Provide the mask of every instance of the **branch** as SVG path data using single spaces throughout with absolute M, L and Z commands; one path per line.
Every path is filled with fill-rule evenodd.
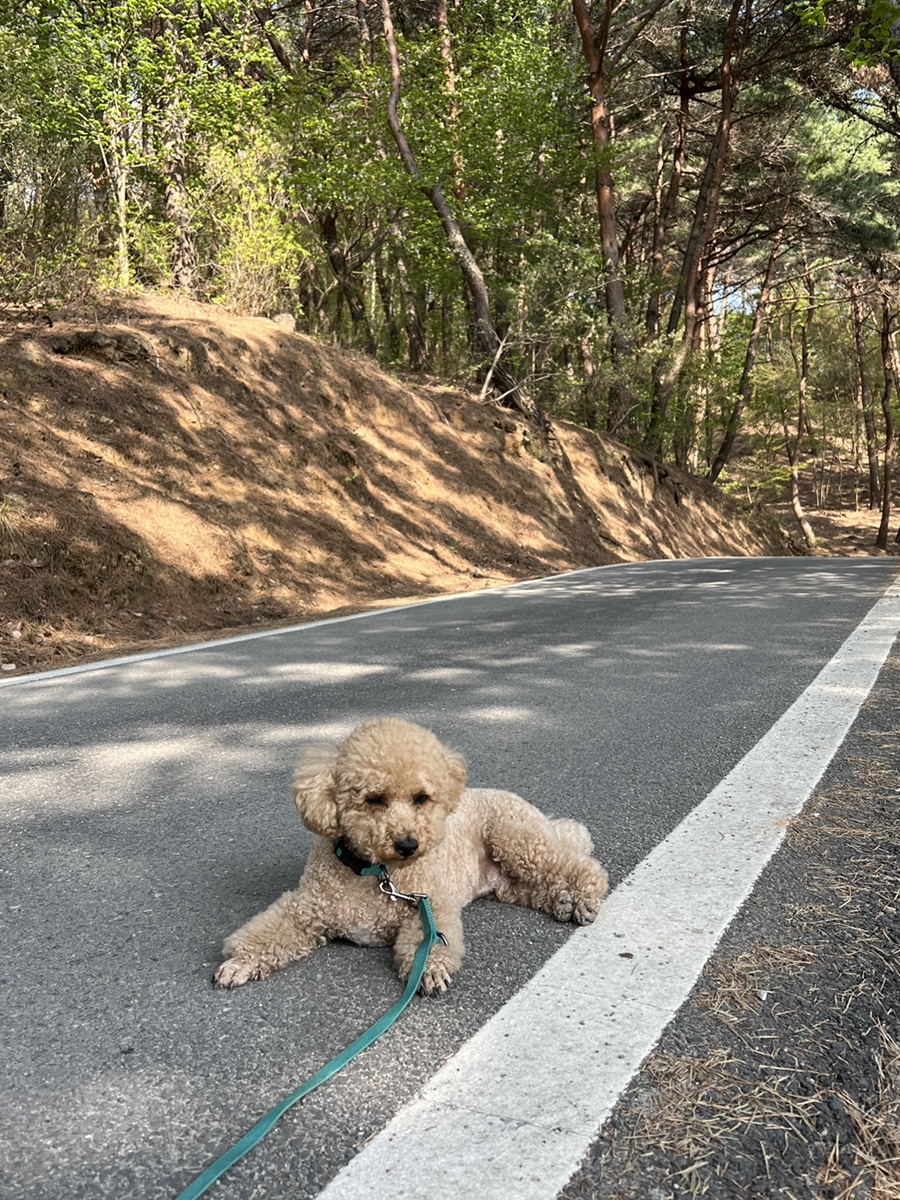
M 270 6 L 253 8 L 253 14 L 257 21 L 277 60 L 292 77 L 296 75 L 295 69 L 291 60 L 279 39 L 267 26 L 267 22 L 273 19 L 274 14 Z

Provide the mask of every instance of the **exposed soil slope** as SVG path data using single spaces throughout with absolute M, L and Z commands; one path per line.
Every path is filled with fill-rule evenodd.
M 0 662 L 9 673 L 48 668 L 140 646 L 182 642 L 249 625 L 307 620 L 341 611 L 488 586 L 590 565 L 651 558 L 783 553 L 784 541 L 775 521 L 746 521 L 709 487 L 672 468 L 662 470 L 618 444 L 566 423 L 556 424 L 549 446 L 541 445 L 526 422 L 452 389 L 391 379 L 365 357 L 327 347 L 269 320 L 237 317 L 217 308 L 146 296 L 107 300 L 94 313 L 64 313 L 53 324 L 5 323 L 0 330 Z

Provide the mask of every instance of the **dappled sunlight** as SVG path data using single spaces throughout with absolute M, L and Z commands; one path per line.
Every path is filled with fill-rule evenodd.
M 601 643 L 595 643 L 569 644 L 564 644 L 550 645 L 546 647 L 547 653 L 563 657 L 572 657 L 596 654 L 601 648 Z
M 384 374 L 370 361 L 277 329 L 268 321 L 155 296 L 111 297 L 104 312 L 61 318 L 52 331 L 11 329 L 0 341 L 0 364 L 11 388 L 4 416 L 18 455 L 5 514 L 13 551 L 0 558 L 0 582 L 9 612 L 27 619 L 0 624 L 0 654 L 18 673 L 148 644 L 177 644 L 258 623 L 295 622 L 364 606 L 472 591 L 597 564 L 697 553 L 760 553 L 770 548 L 771 531 L 753 530 L 723 516 L 707 492 L 676 472 L 657 480 L 637 456 L 578 427 L 559 423 L 545 447 L 522 418 L 448 389 L 413 388 Z M 87 323 L 139 341 L 147 355 L 116 360 L 86 356 L 75 346 Z
M 519 668 L 527 668 L 536 666 L 540 661 L 540 655 L 536 654 L 531 656 L 513 655 L 506 657 L 488 656 L 479 660 L 485 670 L 497 671 L 512 670 Z
M 474 686 L 472 694 L 480 699 L 486 698 L 499 699 L 511 699 L 517 697 L 520 693 L 520 688 L 515 678 L 506 683 L 479 683 Z M 543 686 L 548 687 L 555 686 L 548 680 Z
M 186 504 L 160 495 L 121 498 L 99 495 L 94 497 L 99 511 L 107 521 L 116 521 L 143 540 L 153 554 L 191 576 L 201 579 L 216 572 L 224 559 L 234 551 L 233 534 L 220 526 L 203 518 Z
M 755 648 L 748 644 L 703 642 L 677 643 L 667 643 L 665 647 L 657 647 L 653 648 L 624 645 L 617 648 L 619 653 L 629 656 L 651 658 L 680 657 L 683 653 L 692 654 L 702 654 L 718 652 L 752 652 Z
M 317 663 L 293 663 L 277 664 L 271 667 L 264 676 L 255 676 L 246 681 L 255 684 L 270 679 L 276 679 L 281 683 L 292 681 L 300 683 L 335 682 L 341 683 L 388 672 L 391 668 L 386 665 L 337 662 L 325 660 Z
M 156 692 L 177 691 L 183 687 L 183 676 L 177 663 L 184 653 L 191 654 L 201 650 L 199 658 L 192 662 L 192 681 L 210 686 L 232 684 L 245 674 L 241 665 L 225 661 L 211 663 L 203 658 L 202 647 L 195 646 L 168 656 L 123 659 L 77 670 L 70 675 L 63 674 L 29 677 L 15 682 L 15 706 L 19 716 L 51 715 L 59 704 L 76 707 L 113 700 L 125 700 L 148 691 Z M 56 690 L 63 679 L 67 680 L 62 694 Z
M 0 809 L 0 822 L 9 825 L 45 820 L 50 814 L 112 813 L 138 804 L 174 804 L 176 796 L 185 797 L 209 787 L 209 781 L 224 771 L 236 776 L 273 768 L 271 732 L 253 724 L 225 725 L 194 735 L 176 732 L 175 728 L 149 725 L 130 739 L 89 744 L 59 752 L 43 748 L 11 752 L 4 756 L 3 773 L 18 777 L 17 788 Z M 58 781 L 54 787 L 46 787 L 46 770 L 54 768 Z
M 256 740 L 259 745 L 287 747 L 291 753 L 296 753 L 300 747 L 313 742 L 336 742 L 347 736 L 353 729 L 355 722 L 351 720 L 337 720 L 339 721 L 305 722 L 261 729 L 257 731 Z
M 880 560 L 856 560 L 852 574 L 830 568 L 825 560 L 793 560 L 786 572 L 782 560 L 743 561 L 744 576 L 732 578 L 738 566 L 697 560 L 687 564 L 643 563 L 576 572 L 464 596 L 446 597 L 354 618 L 256 633 L 189 650 L 193 686 L 224 695 L 226 688 L 237 687 L 236 695 L 249 690 L 367 688 L 403 673 L 406 683 L 424 696 L 427 690 L 497 682 L 495 675 L 546 686 L 539 673 L 540 654 L 521 650 L 532 643 L 531 623 L 542 624 L 544 610 L 595 612 L 605 640 L 560 637 L 553 631 L 541 631 L 541 652 L 564 661 L 606 666 L 611 638 L 621 660 L 660 659 L 682 651 L 712 655 L 745 653 L 746 643 L 727 637 L 633 649 L 628 629 L 640 626 L 646 613 L 659 608 L 670 620 L 678 609 L 721 607 L 723 612 L 742 608 L 763 614 L 786 598 L 852 596 L 858 592 L 857 578 L 885 568 Z M 110 668 L 101 663 L 69 678 L 64 693 L 53 676 L 0 681 L 0 697 L 11 687 L 16 698 L 12 721 L 55 712 L 58 704 L 84 708 L 129 700 L 138 694 L 158 694 L 168 705 L 183 688 L 183 651 L 172 650 L 159 657 L 138 658 Z M 411 671 L 406 660 L 423 641 L 439 635 L 448 639 L 442 661 L 419 660 Z M 467 644 L 471 636 L 488 634 L 488 653 L 470 654 Z M 776 654 L 790 653 L 790 644 L 773 635 L 770 649 Z M 237 647 L 267 647 L 250 662 Z M 842 617 L 825 612 L 818 624 L 839 623 Z M 408 650 L 396 643 L 401 627 Z M 704 586 L 727 581 L 728 588 Z
M 463 709 L 461 714 L 464 718 L 492 723 L 497 722 L 532 722 L 538 719 L 538 714 L 534 709 L 520 706 L 508 706 L 494 705 L 492 706 L 476 706 Z
M 418 681 L 427 682 L 466 683 L 471 682 L 480 677 L 483 672 L 474 668 L 466 667 L 440 667 L 424 670 L 415 670 L 410 672 L 408 678 Z
M 291 799 L 291 774 L 299 753 L 310 743 L 341 740 L 360 721 L 391 713 L 423 723 L 465 756 L 472 786 L 509 788 L 552 814 L 585 822 L 615 886 L 705 797 L 793 702 L 865 611 L 892 568 L 883 562 L 873 582 L 864 563 L 831 573 L 814 564 L 782 563 L 778 585 L 766 564 L 746 562 L 728 587 L 690 591 L 690 582 L 710 581 L 702 563 L 612 568 L 321 624 L 314 623 L 61 676 L 27 678 L 1 689 L 4 868 L 7 891 L 6 930 L 17 961 L 4 995 L 15 1036 L 6 1063 L 16 1083 L 14 1149 L 35 1112 L 54 1114 L 42 1128 L 39 1156 L 48 1194 L 63 1194 L 76 1149 L 107 1184 L 152 1150 L 176 1185 L 194 1164 L 209 1161 L 210 1123 L 220 1081 L 240 1076 L 248 1123 L 345 1045 L 398 995 L 389 952 L 332 944 L 263 984 L 225 993 L 210 987 L 223 937 L 296 883 L 311 842 Z M 448 1039 L 433 1052 L 439 1062 L 452 1053 L 457 1030 L 479 1024 L 478 1003 L 497 997 L 496 947 L 528 937 L 546 957 L 568 934 L 547 916 L 484 904 L 466 914 L 486 937 L 472 940 L 468 971 L 446 1001 Z M 413 1038 L 434 1046 L 434 1015 L 412 1008 Z M 308 1032 L 311 1012 L 325 1008 L 333 1050 Z M 375 1072 L 383 1078 L 396 1071 L 396 1046 L 387 1045 Z M 509 980 L 508 959 L 499 984 L 513 992 L 531 965 Z M 756 589 L 764 607 L 741 609 Z M 359 1075 L 347 1087 L 356 1111 Z

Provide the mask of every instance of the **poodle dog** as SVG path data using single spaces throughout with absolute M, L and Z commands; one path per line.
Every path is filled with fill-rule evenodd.
M 413 905 L 390 901 L 379 889 L 377 879 L 357 873 L 368 865 L 384 864 L 400 892 L 426 894 L 445 944 L 437 943 L 430 952 L 420 990 L 427 994 L 445 990 L 464 957 L 461 910 L 473 899 L 493 893 L 499 900 L 538 909 L 561 921 L 592 923 L 607 889 L 607 873 L 591 855 L 592 843 L 586 827 L 570 819 L 551 820 L 519 796 L 500 790 L 466 789 L 466 764 L 459 754 L 444 747 L 429 730 L 394 717 L 361 724 L 337 747 L 313 747 L 304 754 L 293 776 L 293 796 L 305 826 L 317 836 L 299 883 L 226 939 L 214 983 L 229 989 L 268 976 L 330 940 L 341 938 L 363 945 L 392 945 L 396 968 L 404 981 L 409 977 L 423 930 Z

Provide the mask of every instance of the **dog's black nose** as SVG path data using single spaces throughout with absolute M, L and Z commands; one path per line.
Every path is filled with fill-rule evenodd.
M 397 852 L 404 858 L 411 856 L 418 849 L 419 843 L 414 837 L 408 837 L 397 841 L 394 844 Z

